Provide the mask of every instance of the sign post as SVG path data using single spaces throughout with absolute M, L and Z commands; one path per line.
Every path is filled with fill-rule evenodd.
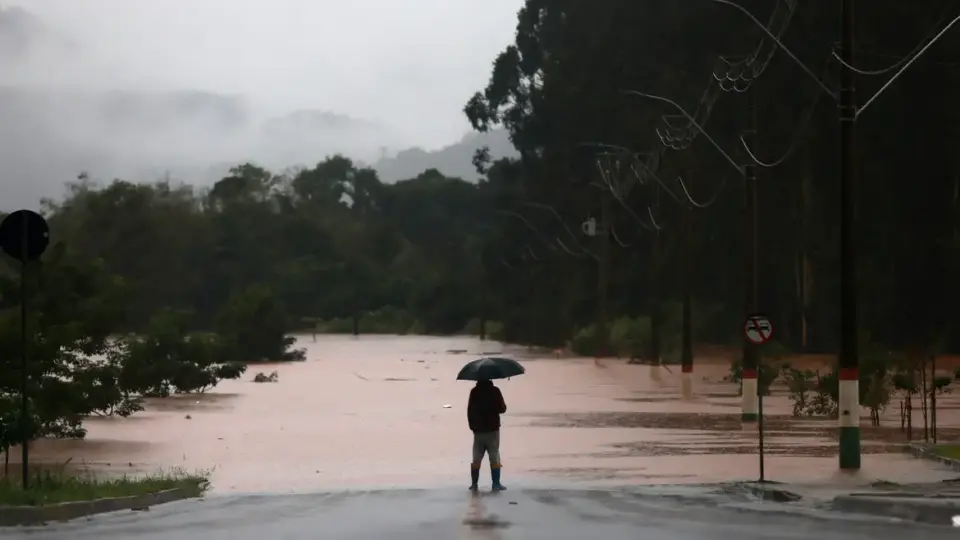
M 28 295 L 26 278 L 28 263 L 39 260 L 49 244 L 49 228 L 45 219 L 38 213 L 28 210 L 19 210 L 7 216 L 0 224 L 0 249 L 9 256 L 20 262 L 21 367 L 20 379 L 21 411 L 19 423 L 22 457 L 22 486 L 25 491 L 29 486 L 29 431 L 31 423 L 29 413 L 28 335 L 27 331 Z
M 758 347 L 769 342 L 773 334 L 773 327 L 768 317 L 762 314 L 754 314 L 747 317 L 744 324 L 744 335 L 751 347 Z M 764 435 L 763 390 L 761 384 L 756 384 L 758 415 L 758 440 L 759 462 L 759 482 L 765 482 Z M 758 372 L 758 382 L 761 377 L 763 368 L 762 357 L 757 355 L 759 359 Z

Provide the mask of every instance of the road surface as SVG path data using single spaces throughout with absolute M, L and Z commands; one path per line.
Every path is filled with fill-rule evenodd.
M 784 507 L 783 503 L 752 501 L 739 494 L 711 494 L 710 489 L 686 487 L 622 491 L 522 489 L 476 496 L 460 489 L 361 491 L 303 495 L 264 495 L 214 496 L 204 500 L 173 503 L 138 512 L 122 512 L 41 527 L 3 530 L 4 540 L 159 540 L 180 539 L 223 540 L 309 539 L 328 538 L 340 540 L 381 539 L 401 540 L 426 538 L 466 540 L 566 539 L 747 540 L 795 539 L 800 540 L 884 540 L 923 536 L 924 540 L 958 538 L 959 530 L 828 513 L 801 507 Z

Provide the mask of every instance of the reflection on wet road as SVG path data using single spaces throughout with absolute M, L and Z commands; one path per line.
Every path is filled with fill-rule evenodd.
M 124 512 L 38 528 L 4 530 L 5 540 L 167 540 L 174 538 L 209 540 L 319 539 L 326 538 L 341 540 L 379 539 L 550 540 L 598 538 L 609 540 L 648 538 L 652 540 L 811 540 L 899 540 L 910 535 L 928 540 L 955 538 L 958 533 L 948 528 L 923 527 L 883 520 L 801 513 L 763 511 L 764 506 L 734 497 L 705 494 L 688 499 L 684 494 L 659 493 L 654 490 L 630 492 L 619 491 L 523 490 L 473 496 L 464 491 L 448 489 L 424 491 L 405 490 L 294 495 L 214 497 L 204 501 L 189 501 L 156 507 L 147 512 Z

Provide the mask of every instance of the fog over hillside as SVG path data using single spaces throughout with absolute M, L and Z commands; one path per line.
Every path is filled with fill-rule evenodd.
M 489 146 L 495 158 L 513 153 L 505 133 L 471 134 L 434 149 L 422 150 L 403 126 L 327 109 L 320 100 L 312 107 L 284 106 L 240 92 L 235 94 L 170 84 L 140 84 L 121 67 L 102 58 L 79 37 L 21 8 L 6 8 L 0 11 L 0 165 L 0 210 L 20 206 L 33 207 L 41 196 L 55 196 L 82 171 L 99 180 L 118 178 L 150 182 L 168 175 L 175 180 L 208 185 L 220 177 L 230 165 L 249 160 L 277 171 L 293 166 L 310 165 L 336 152 L 374 166 L 386 182 L 412 177 L 430 167 L 449 175 L 472 179 L 477 177 L 470 160 L 477 147 Z

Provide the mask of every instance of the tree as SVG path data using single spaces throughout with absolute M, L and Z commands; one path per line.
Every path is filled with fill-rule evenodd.
M 229 351 L 228 357 L 240 362 L 254 362 L 300 360 L 304 359 L 304 350 L 288 350 L 294 344 L 295 338 L 286 335 L 290 324 L 272 292 L 264 286 L 252 286 L 247 289 L 239 292 L 232 297 L 221 313 L 218 322 L 218 336 L 223 339 Z M 212 342 L 200 341 L 194 347 L 209 346 Z M 211 353 L 203 350 L 201 356 L 206 356 Z
M 220 380 L 238 378 L 245 372 L 245 365 L 234 356 L 235 344 L 217 335 L 190 332 L 190 313 L 163 310 L 154 315 L 148 328 L 139 335 L 129 336 L 120 341 L 112 363 L 119 391 L 128 396 L 145 396 L 166 397 L 174 393 L 203 392 L 215 386 Z
M 20 392 L 21 357 L 24 351 L 20 333 L 21 323 L 19 309 L 10 309 L 21 302 L 16 275 L 5 260 L 0 268 L 0 290 L 6 291 L 4 308 L 0 313 L 0 395 L 0 417 L 4 422 L 0 433 L 4 433 L 3 448 L 42 436 L 83 437 L 82 419 L 87 415 L 110 410 L 130 410 L 136 406 L 110 390 L 114 383 L 100 359 L 110 352 L 109 336 L 121 314 L 116 309 L 120 284 L 103 271 L 103 266 L 95 263 L 80 264 L 71 260 L 63 244 L 56 244 L 49 250 L 42 263 L 31 263 L 26 280 L 28 338 L 26 343 L 29 409 L 30 413 L 24 432 L 19 400 Z

